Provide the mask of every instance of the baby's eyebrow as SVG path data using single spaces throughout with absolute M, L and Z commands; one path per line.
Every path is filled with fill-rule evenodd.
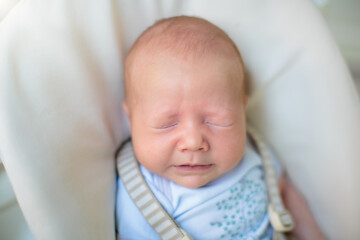
M 232 116 L 234 111 L 234 110 L 228 108 L 222 107 L 218 107 L 220 108 L 212 109 L 211 109 L 204 111 L 204 114 L 210 116 Z
M 159 109 L 157 110 L 151 114 L 150 119 L 154 121 L 159 120 L 161 120 L 165 118 L 168 119 L 176 118 L 177 116 L 177 112 L 173 109 L 165 109 L 161 110 Z

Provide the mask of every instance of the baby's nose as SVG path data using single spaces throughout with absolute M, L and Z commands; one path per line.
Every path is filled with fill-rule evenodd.
M 200 130 L 194 127 L 190 127 L 184 131 L 178 143 L 177 148 L 178 150 L 182 152 L 189 151 L 202 151 L 204 152 L 209 150 L 209 144 L 206 140 L 205 136 L 202 134 Z

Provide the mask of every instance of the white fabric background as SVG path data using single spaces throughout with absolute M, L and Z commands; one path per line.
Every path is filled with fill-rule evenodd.
M 252 85 L 247 117 L 265 136 L 279 156 L 294 183 L 305 196 L 316 217 L 329 239 L 355 239 L 360 236 L 359 177 L 360 141 L 360 103 L 347 68 L 322 19 L 311 2 L 302 0 L 230 0 L 226 1 L 186 0 L 120 0 L 116 1 L 54 0 L 50 1 L 22 0 L 0 24 L 0 154 L 26 219 L 36 239 L 115 239 L 114 218 L 115 176 L 114 153 L 116 148 L 129 133 L 121 110 L 122 88 L 122 60 L 127 50 L 140 33 L 157 19 L 180 14 L 197 15 L 205 18 L 220 26 L 234 39 L 243 55 Z

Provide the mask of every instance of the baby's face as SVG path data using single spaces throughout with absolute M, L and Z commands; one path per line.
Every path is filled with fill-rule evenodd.
M 131 73 L 130 101 L 124 104 L 125 111 L 129 114 L 134 150 L 139 162 L 150 171 L 171 180 L 180 185 L 190 188 L 201 187 L 234 168 L 242 158 L 246 139 L 246 131 L 245 108 L 247 99 L 241 90 L 244 80 L 240 72 L 240 67 L 232 61 L 222 57 L 207 56 L 190 61 L 181 60 L 174 58 L 167 58 L 166 61 L 158 58 L 149 58 L 150 64 L 143 64 Z

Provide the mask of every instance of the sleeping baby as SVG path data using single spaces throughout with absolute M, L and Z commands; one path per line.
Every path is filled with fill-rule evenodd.
M 152 193 L 166 211 L 184 231 L 194 239 L 273 239 L 273 230 L 268 212 L 268 198 L 261 159 L 246 135 L 246 119 L 245 110 L 248 100 L 243 62 L 237 47 L 224 31 L 207 21 L 199 18 L 180 16 L 159 21 L 141 35 L 130 50 L 125 61 L 125 98 L 123 107 L 129 119 L 131 131 L 131 141 L 127 143 L 133 149 L 134 157 L 138 162 L 141 173 Z M 119 177 L 117 200 L 117 226 L 119 239 L 160 239 L 159 235 L 148 222 L 131 198 L 123 179 Z M 313 236 L 322 237 L 311 215 L 307 214 L 303 219 L 311 219 L 314 228 L 306 232 Z M 303 201 L 298 193 L 293 191 L 292 198 L 294 202 Z M 295 189 L 286 180 L 283 189 Z M 300 233 L 299 238 L 306 238 L 306 234 Z M 294 216 L 296 222 L 298 217 Z

